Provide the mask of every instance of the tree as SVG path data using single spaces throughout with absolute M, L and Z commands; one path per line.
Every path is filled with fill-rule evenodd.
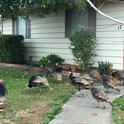
M 35 11 L 33 10 L 37 10 L 40 11 L 41 14 L 44 15 L 48 14 L 52 12 L 56 12 L 60 9 L 69 9 L 74 7 L 78 9 L 80 11 L 84 10 L 86 3 L 85 5 L 86 0 L 0 0 L 0 14 L 4 16 L 9 16 L 26 15 L 31 13 Z M 91 0 L 95 5 L 99 5 L 103 2 L 105 1 L 116 2 L 120 0 Z
M 75 32 L 72 36 L 70 40 L 71 40 L 71 42 L 70 49 L 71 49 L 74 56 L 75 61 L 79 64 L 81 72 L 84 72 L 88 71 L 88 67 L 91 62 L 92 62 L 95 55 L 95 50 L 94 50 L 96 45 L 96 41 L 93 34 L 91 32 L 87 31 L 86 31 L 82 29 L 81 31 Z
M 0 14 L 4 16 L 8 16 L 12 15 L 10 16 L 24 15 L 29 14 L 33 11 L 36 10 L 40 10 L 40 13 L 44 14 L 43 15 L 47 14 L 51 12 L 56 12 L 60 9 L 69 9 L 73 7 L 77 7 L 79 11 L 80 10 L 83 10 L 85 6 L 85 0 L 0 0 Z

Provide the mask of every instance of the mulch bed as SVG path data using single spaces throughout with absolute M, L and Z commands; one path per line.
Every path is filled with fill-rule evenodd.
M 0 66 L 9 67 L 20 69 L 33 72 L 44 72 L 42 68 L 38 67 L 34 67 L 30 66 L 26 65 L 28 66 L 24 65 L 18 64 L 12 64 L 0 62 Z M 63 75 L 68 75 L 69 72 L 70 74 L 70 70 L 69 69 L 65 69 L 62 71 Z M 79 75 L 79 73 L 77 72 L 74 73 L 77 75 Z
M 31 71 L 41 72 L 43 70 L 41 68 L 37 67 L 29 67 L 25 65 L 18 64 L 14 64 L 2 63 L 0 61 L 0 66 L 10 67 L 15 68 L 26 70 Z
M 12 64 L 0 62 L 0 66 L 9 67 L 20 69 L 28 71 L 38 72 L 42 72 L 43 71 L 42 68 L 38 67 L 33 67 L 19 64 Z M 63 70 L 63 74 L 69 74 L 67 73 L 71 71 L 67 70 Z

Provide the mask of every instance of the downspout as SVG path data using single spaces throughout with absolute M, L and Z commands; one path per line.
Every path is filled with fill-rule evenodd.
M 104 13 L 95 7 L 93 3 L 89 0 L 86 0 L 94 10 L 103 16 L 115 22 L 120 24 L 120 29 L 122 26 L 123 24 L 124 26 L 124 22 L 114 18 Z M 124 69 L 124 40 L 123 42 L 123 71 Z

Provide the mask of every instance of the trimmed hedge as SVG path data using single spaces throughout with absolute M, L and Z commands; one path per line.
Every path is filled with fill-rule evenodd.
M 0 38 L 0 60 L 3 62 L 11 63 L 20 64 L 24 64 L 25 62 L 25 48 L 23 43 L 24 37 L 21 35 L 1 35 Z

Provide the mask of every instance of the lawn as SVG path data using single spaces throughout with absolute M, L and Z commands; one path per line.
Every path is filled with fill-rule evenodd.
M 112 111 L 112 117 L 115 123 L 116 124 L 124 124 L 124 96 L 121 96 L 121 97 L 114 100 L 113 102 L 115 106 Z
M 38 73 L 21 70 L 12 68 L 4 67 L 0 67 L 0 79 L 3 79 L 7 88 L 8 92 L 6 96 L 6 107 L 3 112 L 0 112 L 0 123 L 5 124 L 12 124 L 10 123 L 19 124 L 48 124 L 49 121 L 54 118 L 54 117 L 57 113 L 61 111 L 61 108 L 64 103 L 68 100 L 70 96 L 75 93 L 75 89 L 72 87 L 67 78 L 65 76 L 64 83 L 60 84 L 51 77 L 49 75 L 48 80 L 53 90 L 49 90 L 51 89 L 45 87 L 41 88 L 38 88 L 26 89 L 26 85 L 30 76 Z

